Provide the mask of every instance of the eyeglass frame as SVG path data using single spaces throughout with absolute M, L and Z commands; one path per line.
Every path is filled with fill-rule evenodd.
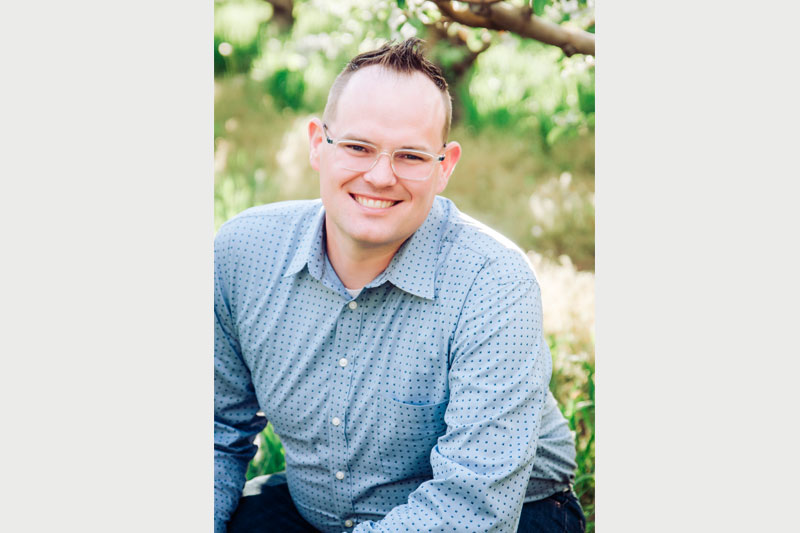
M 390 165 L 394 174 L 399 178 L 411 181 L 426 181 L 433 175 L 437 161 L 439 164 L 447 157 L 443 154 L 433 154 L 421 150 L 409 149 L 394 149 L 391 153 L 383 149 L 377 153 L 370 167 L 362 171 L 350 169 L 345 169 L 355 172 L 369 172 L 376 164 L 381 155 L 386 154 L 389 158 Z M 394 154 L 399 151 L 402 152 L 408 152 L 422 154 L 433 158 L 434 162 L 428 175 L 424 178 L 408 178 L 399 175 L 394 166 Z M 378 151 L 379 147 L 372 143 L 364 141 L 360 141 L 353 139 L 340 139 L 334 140 L 328 134 L 328 125 L 323 123 L 323 130 L 327 143 L 334 146 L 347 141 L 360 144 L 364 144 L 372 146 Z M 446 148 L 447 144 L 445 143 L 442 148 Z

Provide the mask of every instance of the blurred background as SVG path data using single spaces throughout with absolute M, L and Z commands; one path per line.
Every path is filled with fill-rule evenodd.
M 215 107 L 214 119 L 215 227 L 248 207 L 281 200 L 319 197 L 317 175 L 309 166 L 306 127 L 310 117 L 321 116 L 331 82 L 351 57 L 387 42 L 415 36 L 425 40 L 426 54 L 444 70 L 454 99 L 453 124 L 449 140 L 460 141 L 464 153 L 443 195 L 453 200 L 461 210 L 505 234 L 529 254 L 542 287 L 544 327 L 554 361 L 551 387 L 576 436 L 578 460 L 575 488 L 587 516 L 587 532 L 594 532 L 594 116 L 594 2 L 590 0 L 473 0 L 469 2 L 397 0 L 216 0 L 214 29 Z M 248 470 L 248 478 L 281 470 L 285 465 L 280 441 L 270 425 L 258 438 L 259 450 Z

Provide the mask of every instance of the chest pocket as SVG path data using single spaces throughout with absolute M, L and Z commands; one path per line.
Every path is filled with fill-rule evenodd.
M 445 433 L 446 425 L 443 418 L 448 401 L 426 405 L 407 404 L 382 396 L 379 400 L 379 427 L 380 459 L 383 472 L 393 481 L 414 477 L 431 477 L 430 453 L 438 438 Z

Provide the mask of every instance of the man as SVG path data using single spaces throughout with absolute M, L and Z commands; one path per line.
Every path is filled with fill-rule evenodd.
M 450 201 L 437 196 L 445 187 L 462 153 L 458 142 L 446 142 L 451 116 L 450 97 L 441 71 L 420 54 L 417 38 L 356 56 L 333 83 L 322 120 L 313 119 L 308 128 L 311 166 L 319 172 L 321 201 L 286 202 L 249 209 L 221 227 L 215 243 L 215 531 L 233 531 L 543 531 L 583 531 L 583 515 L 571 488 L 575 465 L 574 439 L 548 390 L 552 361 L 543 337 L 539 286 L 524 254 L 504 237 L 460 213 Z M 247 464 L 254 454 L 253 437 L 271 420 L 285 447 L 286 475 L 250 481 L 242 494 Z

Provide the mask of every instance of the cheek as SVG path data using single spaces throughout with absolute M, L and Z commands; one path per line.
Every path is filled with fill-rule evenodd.
M 414 185 L 413 188 L 409 187 L 409 191 L 415 200 L 415 202 L 420 209 L 429 209 L 435 196 L 439 191 L 437 186 L 438 182 L 425 182 Z
M 335 172 L 330 167 L 323 159 L 319 164 L 320 169 L 319 174 L 320 188 L 321 192 L 325 191 L 330 194 L 334 192 L 338 186 Z
M 320 181 L 319 185 L 320 189 L 320 197 L 326 209 L 330 211 L 332 207 L 332 200 L 334 193 L 334 188 L 330 178 L 325 175 L 325 172 L 320 172 L 319 177 Z

